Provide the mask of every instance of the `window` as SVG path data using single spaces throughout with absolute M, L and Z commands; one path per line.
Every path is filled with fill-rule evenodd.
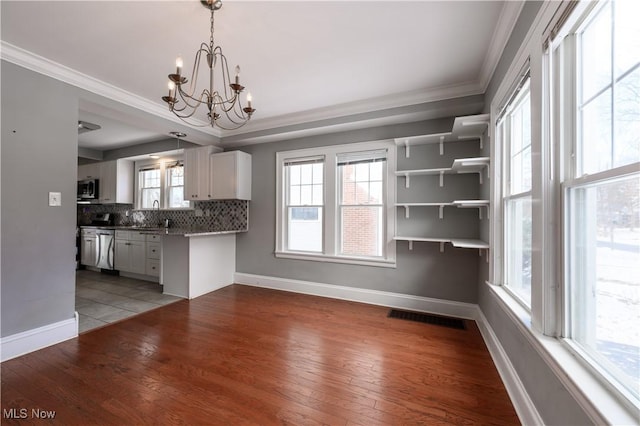
M 576 91 L 558 102 L 568 124 L 575 117 L 572 134 L 562 140 L 566 167 L 562 184 L 564 196 L 564 246 L 566 321 L 564 333 L 575 350 L 598 372 L 638 406 L 640 399 L 640 209 L 640 28 L 635 17 L 640 16 L 640 3 L 632 1 L 604 1 L 583 15 L 558 52 L 560 60 L 574 65 L 575 75 L 565 71 L 557 77 Z
M 138 173 L 139 190 L 138 194 L 139 206 L 142 209 L 150 209 L 154 207 L 155 202 L 159 208 L 160 204 L 161 184 L 160 174 L 161 176 L 160 165 L 149 166 L 149 167 L 140 169 Z
M 137 173 L 136 180 L 136 206 L 140 209 L 179 209 L 190 208 L 191 204 L 188 200 L 184 200 L 184 168 L 182 160 L 173 158 L 164 160 L 159 162 L 136 162 L 136 169 Z
M 312 252 L 322 253 L 323 249 L 323 224 L 322 220 L 323 202 L 324 159 L 320 157 L 300 160 L 293 160 L 285 163 L 287 225 L 286 230 L 286 248 L 291 251 Z
M 277 195 L 278 202 L 277 221 L 276 256 L 301 259 L 382 266 L 395 266 L 395 245 L 393 239 L 395 219 L 393 176 L 395 164 L 395 144 L 390 141 L 384 141 L 306 149 L 277 153 L 278 180 Z
M 167 183 L 167 196 L 168 208 L 190 208 L 190 201 L 184 199 L 184 166 L 182 162 L 178 161 L 176 163 L 166 167 Z
M 527 72 L 511 95 L 497 123 L 497 134 L 503 150 L 502 162 L 504 181 L 502 192 L 502 212 L 503 216 L 502 243 L 503 251 L 503 285 L 528 308 L 531 306 L 531 276 L 532 258 L 531 254 L 532 236 L 532 220 L 531 185 L 532 181 L 531 164 L 531 128 L 530 79 Z
M 385 222 L 384 195 L 386 152 L 368 151 L 370 152 L 342 154 L 338 155 L 338 180 L 340 187 L 339 195 L 340 245 L 340 254 L 351 256 L 380 257 L 384 256 L 384 230 Z

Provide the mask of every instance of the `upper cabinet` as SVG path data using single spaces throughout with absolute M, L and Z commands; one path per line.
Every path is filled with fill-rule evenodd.
M 203 146 L 203 147 L 184 149 L 184 198 L 190 200 L 194 201 L 211 199 L 210 187 L 210 165 L 209 158 L 215 148 L 212 146 Z
M 99 199 L 102 204 L 112 204 L 119 203 L 132 204 L 134 201 L 134 195 L 133 191 L 134 183 L 134 165 L 133 161 L 127 160 L 114 160 L 99 163 L 100 177 L 100 184 Z
M 232 151 L 210 155 L 210 181 L 211 199 L 230 199 L 251 200 L 251 155 L 241 151 Z
M 78 174 L 77 179 L 79 180 L 96 179 L 100 179 L 100 163 L 92 163 L 78 166 Z
M 208 200 L 240 199 L 245 200 L 251 200 L 251 155 L 240 151 L 233 151 L 213 154 L 213 146 L 185 149 L 184 154 L 185 186 L 185 199 L 197 201 Z

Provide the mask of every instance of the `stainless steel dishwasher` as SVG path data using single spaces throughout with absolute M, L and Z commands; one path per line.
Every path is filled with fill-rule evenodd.
M 115 237 L 115 230 L 98 229 L 96 230 L 97 240 L 97 262 L 96 266 L 103 269 L 114 270 Z

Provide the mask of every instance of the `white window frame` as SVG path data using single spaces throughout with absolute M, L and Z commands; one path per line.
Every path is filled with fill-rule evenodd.
M 571 122 L 559 123 L 557 97 L 572 95 L 571 88 L 561 86 L 551 78 L 556 59 L 550 52 L 569 31 L 588 8 L 593 7 L 594 3 L 583 0 L 576 2 L 544 2 L 491 101 L 491 123 L 489 130 L 491 169 L 491 208 L 490 237 L 491 245 L 488 287 L 491 295 L 522 335 L 532 346 L 594 424 L 633 424 L 637 422 L 637 409 L 631 407 L 629 402 L 604 381 L 572 350 L 563 337 L 564 306 L 563 279 L 565 273 L 562 260 L 563 246 L 562 209 L 563 197 L 559 177 L 567 172 L 568 164 L 563 160 L 560 139 L 571 136 Z M 500 199 L 501 171 L 501 151 L 493 132 L 501 105 L 528 59 L 531 70 L 531 103 L 532 123 L 540 123 L 532 126 L 532 189 L 534 230 L 532 244 L 532 296 L 531 310 L 527 311 L 501 285 L 502 258 L 501 243 L 502 216 Z M 537 424 L 543 421 L 536 413 L 525 412 L 521 420 L 527 424 Z M 558 23 L 564 20 L 566 24 L 561 28 Z M 561 64 L 565 68 L 571 64 Z
M 511 149 L 512 141 L 510 117 L 513 111 L 521 105 L 525 94 L 531 96 L 531 82 L 528 59 L 523 70 L 519 75 L 513 86 L 507 94 L 507 98 L 502 103 L 501 112 L 496 122 L 496 144 L 500 149 L 501 154 L 500 163 L 503 178 L 499 189 L 500 206 L 498 210 L 502 226 L 499 232 L 501 256 L 502 261 L 500 267 L 500 283 L 504 288 L 526 311 L 530 312 L 531 307 L 511 286 L 507 279 L 508 259 L 507 250 L 509 236 L 508 205 L 519 200 L 528 200 L 532 205 L 532 187 L 525 191 L 513 193 L 511 188 L 512 154 Z M 531 144 L 529 147 L 531 153 Z
M 396 268 L 396 251 L 394 239 L 396 218 L 395 197 L 395 187 L 396 149 L 393 139 L 377 141 L 328 146 L 280 152 L 276 152 L 276 234 L 275 257 L 282 258 L 385 267 Z M 340 255 L 339 234 L 338 177 L 337 155 L 353 152 L 383 150 L 387 151 L 386 169 L 385 208 L 386 217 L 384 235 L 384 250 L 385 256 L 380 258 L 348 256 Z M 318 253 L 287 251 L 286 246 L 286 207 L 284 198 L 286 194 L 284 170 L 284 164 L 288 161 L 304 158 L 324 156 L 324 171 L 323 188 L 324 194 L 323 229 L 323 253 Z
M 189 201 L 189 207 L 172 208 L 168 206 L 168 194 L 169 188 L 167 184 L 167 168 L 178 161 L 184 163 L 183 156 L 173 156 L 160 159 L 143 160 L 135 162 L 135 174 L 134 178 L 135 192 L 135 198 L 134 202 L 135 210 L 144 210 L 146 211 L 157 210 L 157 208 L 142 208 L 141 205 L 139 181 L 139 172 L 143 169 L 154 167 L 158 167 L 160 171 L 160 192 L 159 209 L 175 211 L 180 210 L 193 210 L 193 202 Z
M 575 341 L 571 337 L 571 324 L 573 313 L 571 306 L 572 295 L 571 276 L 574 271 L 566 265 L 571 265 L 570 240 L 573 234 L 571 229 L 576 223 L 577 218 L 571 216 L 571 190 L 605 182 L 637 174 L 640 169 L 640 162 L 615 167 L 589 174 L 583 171 L 579 176 L 583 161 L 578 152 L 578 146 L 580 134 L 580 120 L 578 112 L 582 102 L 578 94 L 581 75 L 578 65 L 580 57 L 577 34 L 585 27 L 592 17 L 606 2 L 601 1 L 588 4 L 582 3 L 574 12 L 571 19 L 565 23 L 561 34 L 550 47 L 551 62 L 556 62 L 555 66 L 549 70 L 551 85 L 558 88 L 551 96 L 552 105 L 558 112 L 558 120 L 554 124 L 556 128 L 555 140 L 558 145 L 558 154 L 560 162 L 557 172 L 559 183 L 559 201 L 562 224 L 562 230 L 560 234 L 562 251 L 562 264 L 558 266 L 560 288 L 562 297 L 558 326 L 563 343 L 578 360 L 603 386 L 629 409 L 638 410 L 639 400 L 635 398 L 626 390 L 616 384 L 616 379 Z

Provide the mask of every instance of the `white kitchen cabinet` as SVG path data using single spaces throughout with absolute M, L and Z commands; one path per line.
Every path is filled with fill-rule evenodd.
M 132 204 L 134 200 L 134 162 L 129 160 L 121 160 L 123 159 L 103 162 L 99 163 L 100 176 L 99 199 L 101 203 L 108 204 L 122 203 L 127 204 Z
M 99 163 L 89 163 L 91 164 L 82 165 L 78 166 L 77 179 L 79 180 L 96 179 L 100 179 L 100 168 Z
M 117 230 L 115 238 L 116 243 L 115 250 L 115 269 L 124 272 L 128 272 L 138 274 L 146 274 L 146 248 L 145 235 L 134 231 L 123 231 Z
M 212 154 L 210 157 L 210 198 L 218 200 L 231 199 L 251 200 L 251 155 L 241 151 L 230 151 L 225 153 Z
M 96 266 L 97 262 L 97 236 L 95 230 L 89 230 L 83 229 L 81 234 L 80 263 L 87 266 Z
M 184 198 L 190 200 L 198 201 L 211 199 L 210 188 L 210 170 L 209 157 L 214 151 L 214 146 L 203 146 L 203 147 L 184 149 Z

